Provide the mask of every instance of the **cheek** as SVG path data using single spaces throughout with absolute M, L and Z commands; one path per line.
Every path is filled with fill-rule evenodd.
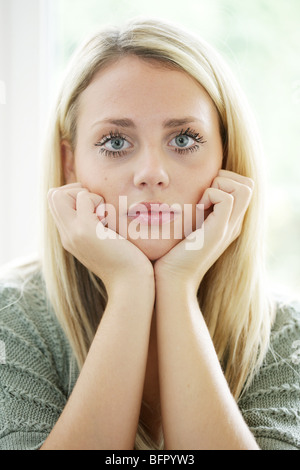
M 203 169 L 195 171 L 192 177 L 189 178 L 186 187 L 185 193 L 187 197 L 185 198 L 187 202 L 194 204 L 198 203 L 202 197 L 205 190 L 211 186 L 213 181 L 217 175 L 221 167 L 217 167 L 212 169 Z
M 103 197 L 107 201 L 111 202 L 111 197 L 116 191 L 116 184 L 113 178 L 109 178 L 103 170 L 96 165 L 89 162 L 85 161 L 84 165 L 80 164 L 80 160 L 76 167 L 76 176 L 78 181 L 86 188 L 92 193 L 97 194 Z
M 101 195 L 107 185 L 107 177 L 105 173 L 99 164 L 99 160 L 95 156 L 93 152 L 86 151 L 83 144 L 78 143 L 75 154 L 75 168 L 77 181 L 81 182 L 83 186 L 87 188 L 90 192 Z

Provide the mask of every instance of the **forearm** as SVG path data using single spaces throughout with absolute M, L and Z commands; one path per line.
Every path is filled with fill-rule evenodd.
M 73 392 L 60 418 L 41 449 L 133 449 L 139 417 L 147 358 L 150 329 L 154 298 L 151 286 L 142 289 L 137 294 L 135 285 L 131 283 L 131 290 L 127 285 L 120 289 L 116 289 L 110 299 Z
M 160 385 L 162 416 L 166 449 L 258 449 L 255 441 L 240 413 L 237 405 L 231 394 L 217 357 L 214 347 L 204 320 L 199 308 L 196 297 L 185 291 L 184 286 L 179 284 L 171 286 L 168 282 L 162 282 L 157 285 L 156 307 Z

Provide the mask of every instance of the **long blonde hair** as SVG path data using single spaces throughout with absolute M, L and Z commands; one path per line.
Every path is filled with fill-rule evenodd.
M 105 310 L 107 299 L 105 287 L 100 279 L 90 272 L 62 247 L 60 238 L 47 204 L 47 193 L 50 188 L 65 185 L 62 164 L 60 143 L 62 139 L 68 139 L 72 146 L 76 147 L 76 125 L 78 102 L 81 93 L 89 84 L 97 71 L 125 55 L 135 55 L 144 60 L 156 60 L 165 66 L 178 68 L 190 74 L 208 92 L 219 114 L 224 154 L 223 168 L 251 178 L 255 181 L 254 194 L 245 218 L 241 235 L 229 247 L 207 273 L 199 288 L 198 294 L 199 304 L 206 321 L 220 361 L 233 396 L 238 400 L 262 362 L 268 346 L 273 314 L 266 292 L 264 266 L 264 200 L 261 164 L 261 147 L 256 126 L 243 94 L 227 66 L 217 52 L 203 40 L 171 24 L 154 19 L 138 19 L 129 22 L 122 28 L 107 27 L 95 34 L 78 50 L 70 64 L 51 120 L 46 144 L 43 188 L 44 214 L 44 235 L 42 259 L 43 272 L 49 297 L 58 318 L 67 335 L 80 368 L 84 362 L 99 322 L 99 314 Z M 144 428 L 140 425 L 137 434 L 136 449 L 156 448 Z

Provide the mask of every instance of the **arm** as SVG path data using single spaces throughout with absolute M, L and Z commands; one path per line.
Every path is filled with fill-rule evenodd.
M 64 248 L 72 254 L 88 268 L 103 280 L 108 294 L 108 303 L 76 385 L 70 398 L 56 425 L 41 449 L 133 449 L 140 411 L 147 358 L 151 322 L 154 303 L 154 275 L 151 263 L 138 248 L 122 237 L 112 237 L 100 239 L 95 235 L 104 229 L 95 212 L 98 205 L 102 202 L 102 198 L 83 189 L 79 183 L 49 191 L 49 205 L 59 231 Z
M 220 365 L 211 339 L 197 301 L 197 290 L 206 272 L 230 244 L 240 233 L 243 219 L 251 198 L 253 183 L 248 179 L 234 173 L 221 170 L 211 187 L 205 191 L 201 200 L 205 210 L 214 208 L 198 231 L 204 230 L 204 242 L 200 249 L 190 251 L 186 249 L 186 239 L 181 242 L 155 264 L 157 332 L 162 416 L 166 448 L 171 449 L 258 449 L 252 434 L 245 423 L 231 394 Z
M 234 399 L 231 394 L 217 357 L 215 350 L 196 298 L 184 289 L 182 284 L 173 283 L 168 280 L 160 279 L 157 288 L 156 305 L 159 365 L 159 375 L 161 394 L 161 407 L 166 449 L 210 449 L 214 450 L 227 449 L 235 450 L 244 449 L 258 449 L 257 445 L 242 416 Z
M 128 279 L 124 285 L 117 286 L 108 304 L 80 375 L 72 394 L 63 412 L 56 425 L 43 445 L 42 450 L 55 449 L 133 449 L 138 424 L 146 366 L 151 321 L 153 306 L 153 291 L 151 287 L 151 279 L 143 286 L 140 280 Z M 138 281 L 140 288 L 138 294 L 134 293 Z

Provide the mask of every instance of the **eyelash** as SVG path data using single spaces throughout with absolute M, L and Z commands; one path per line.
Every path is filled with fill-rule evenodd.
M 113 139 L 120 139 L 127 141 L 126 137 L 117 131 L 118 132 L 111 132 L 107 135 L 103 136 L 101 140 L 95 144 L 96 147 L 100 147 L 99 152 L 100 153 L 107 157 L 116 158 L 124 156 L 127 154 L 127 150 L 113 151 L 103 148 L 102 147 L 107 143 Z M 182 155 L 189 153 L 193 153 L 199 149 L 199 145 L 198 144 L 202 145 L 206 143 L 202 135 L 201 137 L 196 131 L 189 128 L 188 127 L 185 131 L 181 130 L 182 131 L 173 138 L 176 138 L 182 136 L 186 136 L 191 138 L 198 143 L 190 147 L 186 148 L 174 148 L 174 151 L 179 154 Z
M 107 135 L 103 136 L 101 140 L 95 144 L 96 147 L 100 147 L 99 152 L 105 156 L 115 158 L 125 156 L 127 153 L 127 151 L 111 151 L 102 147 L 107 143 L 113 139 L 121 139 L 127 141 L 125 136 L 121 135 L 119 132 L 113 133 L 115 132 L 111 132 Z
M 180 134 L 176 135 L 175 138 L 182 136 L 186 136 L 192 138 L 196 142 L 201 145 L 205 144 L 206 142 L 203 136 L 198 136 L 200 135 L 196 131 L 189 128 L 188 127 L 185 131 L 181 130 Z M 181 155 L 189 153 L 189 152 L 192 153 L 200 148 L 197 144 L 190 147 L 181 149 L 179 148 L 174 148 L 174 151 Z

